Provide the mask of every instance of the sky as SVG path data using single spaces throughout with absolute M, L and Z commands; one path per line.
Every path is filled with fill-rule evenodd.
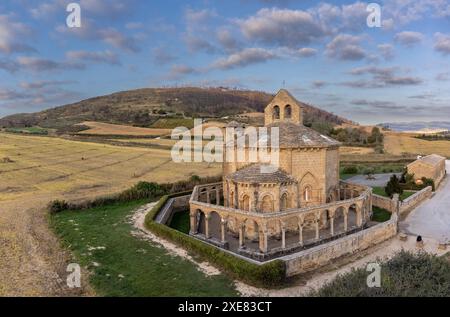
M 363 124 L 387 122 L 431 121 L 450 120 L 450 0 L 388 0 L 375 2 L 381 6 L 381 27 L 368 27 L 368 2 L 355 1 L 261 0 L 144 0 L 41 0 L 1 0 L 0 5 L 0 117 L 16 113 L 31 112 L 119 91 L 144 87 L 221 86 L 232 88 L 257 90 L 275 93 L 281 88 L 287 88 L 297 99 Z M 67 5 L 72 2 L 79 3 L 81 10 L 81 28 L 67 27 Z

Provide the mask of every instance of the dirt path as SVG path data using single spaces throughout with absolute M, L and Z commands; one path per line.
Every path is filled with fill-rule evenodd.
M 414 236 L 409 236 L 406 242 L 402 242 L 396 237 L 352 257 L 335 261 L 333 265 L 324 268 L 313 274 L 309 275 L 307 281 L 302 280 L 289 287 L 281 289 L 266 289 L 253 287 L 239 281 L 235 281 L 237 291 L 244 297 L 256 296 L 261 297 L 295 297 L 306 296 L 310 291 L 318 289 L 335 278 L 339 275 L 349 272 L 353 269 L 366 267 L 368 263 L 389 259 L 402 250 L 414 252 L 418 252 L 419 250 L 416 245 Z M 198 266 L 199 270 L 208 275 L 213 274 L 220 274 L 220 270 L 208 263 L 204 262 L 200 263 L 195 260 L 182 248 L 164 239 L 157 237 L 144 227 L 145 214 L 156 204 L 152 203 L 137 210 L 132 218 L 132 222 L 137 230 L 134 234 L 142 238 L 165 247 L 171 253 L 184 258 L 190 261 Z M 439 244 L 436 240 L 424 238 L 424 251 L 439 255 L 444 255 L 447 251 L 438 249 Z
M 48 227 L 47 215 L 44 210 L 45 204 L 52 198 L 43 196 L 35 196 L 7 202 L 2 202 L 0 206 L 0 296 L 63 296 L 86 295 L 93 294 L 88 288 L 70 290 L 66 285 L 66 274 L 65 269 L 70 257 L 60 246 L 59 242 Z M 29 208 L 31 200 L 33 207 Z

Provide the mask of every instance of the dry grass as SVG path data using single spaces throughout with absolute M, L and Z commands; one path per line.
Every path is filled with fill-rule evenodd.
M 101 135 L 99 136 L 112 135 L 120 135 L 127 136 L 125 135 L 134 136 L 160 136 L 167 135 L 171 133 L 171 129 L 147 128 L 134 127 L 130 126 L 104 123 L 87 121 L 81 124 L 90 127 L 90 129 L 81 132 L 78 134 Z
M 173 163 L 168 150 L 114 146 L 84 142 L 78 142 L 54 138 L 17 135 L 0 133 L 0 157 L 9 157 L 13 162 L 0 165 L 0 295 L 29 296 L 75 295 L 58 282 L 56 273 L 65 274 L 66 258 L 57 241 L 48 229 L 43 208 L 49 201 L 56 199 L 79 201 L 121 191 L 142 180 L 161 182 L 169 182 L 185 179 L 192 175 L 211 176 L 219 174 L 221 170 L 220 164 L 193 163 L 179 164 Z
M 374 149 L 373 148 L 363 147 L 356 147 L 346 146 L 342 146 L 340 149 L 340 154 L 343 155 L 359 155 L 370 154 L 374 153 Z
M 385 136 L 385 150 L 389 153 L 396 155 L 400 155 L 404 153 L 418 154 L 423 155 L 434 154 L 438 154 L 446 157 L 450 157 L 450 141 L 428 141 L 414 138 L 412 134 L 392 133 L 387 133 Z

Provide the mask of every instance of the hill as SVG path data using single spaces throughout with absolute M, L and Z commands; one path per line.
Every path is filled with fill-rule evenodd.
M 147 88 L 120 92 L 109 95 L 97 97 L 31 114 L 18 114 L 5 117 L 0 120 L 0 127 L 7 128 L 13 128 L 39 126 L 45 128 L 63 128 L 86 121 L 95 121 L 148 127 L 162 117 L 172 116 L 179 117 L 218 117 L 231 116 L 244 113 L 261 112 L 274 96 L 265 92 L 253 91 L 235 90 L 224 88 Z M 325 122 L 337 125 L 350 122 L 350 121 L 313 106 L 305 104 L 305 121 L 309 123 L 316 122 Z

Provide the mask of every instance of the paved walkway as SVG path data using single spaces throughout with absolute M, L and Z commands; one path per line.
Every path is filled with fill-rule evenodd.
M 371 187 L 384 187 L 388 182 L 393 174 L 396 174 L 399 178 L 401 175 L 401 173 L 389 173 L 385 174 L 377 174 L 373 175 L 375 179 L 372 180 L 368 180 L 366 175 L 357 175 L 350 178 L 347 181 L 357 184 L 358 184 Z
M 421 204 L 421 205 L 408 215 L 406 219 L 400 223 L 400 229 L 414 235 L 420 235 L 434 239 L 443 242 L 447 241 L 450 244 L 450 174 L 443 182 L 434 196 L 430 199 Z M 450 173 L 450 160 L 446 160 L 446 165 L 447 173 Z

